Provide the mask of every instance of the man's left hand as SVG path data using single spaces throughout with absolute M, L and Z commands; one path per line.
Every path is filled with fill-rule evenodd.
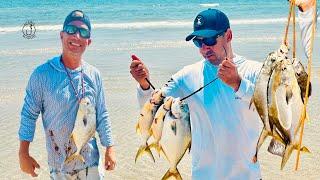
M 108 171 L 110 171 L 115 169 L 116 161 L 115 152 L 113 146 L 108 147 L 106 148 L 105 157 L 105 169 Z
M 218 77 L 225 83 L 234 89 L 234 91 L 238 91 L 241 82 L 241 78 L 238 73 L 237 68 L 233 61 L 229 59 L 224 59 L 219 66 L 218 73 Z

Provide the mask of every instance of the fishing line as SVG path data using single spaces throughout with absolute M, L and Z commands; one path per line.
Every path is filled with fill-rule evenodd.
M 146 78 L 145 79 L 149 85 L 150 85 L 153 90 L 155 90 L 155 88 L 151 82 Z
M 205 85 L 201 87 L 197 90 L 190 94 L 182 98 L 181 101 L 182 101 L 190 97 L 200 91 L 204 88 L 212 83 L 218 79 L 220 77 L 217 77 L 215 78 Z M 227 51 L 225 47 L 223 46 L 222 46 L 224 50 L 225 54 L 225 59 L 228 59 L 227 55 Z M 150 81 L 146 78 L 145 78 L 146 80 L 153 89 L 155 90 L 154 86 L 152 85 Z
M 220 77 L 217 77 L 215 78 L 205 85 L 189 95 L 181 99 L 181 101 L 182 101 L 190 97 L 200 91 L 204 88 L 212 83 L 218 79 Z M 226 55 L 225 59 L 228 59 L 227 54 L 226 48 L 223 46 L 222 46 L 225 52 L 225 57 Z

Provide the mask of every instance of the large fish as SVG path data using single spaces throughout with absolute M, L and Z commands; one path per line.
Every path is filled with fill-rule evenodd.
M 271 76 L 269 88 L 271 88 L 270 95 L 269 116 L 269 120 L 273 122 L 276 129 L 279 133 L 284 141 L 285 147 L 281 164 L 281 169 L 283 169 L 293 150 L 298 148 L 298 139 L 297 135 L 298 131 L 301 127 L 301 117 L 304 119 L 302 111 L 304 105 L 301 96 L 301 91 L 295 73 L 294 67 L 289 59 L 284 59 L 277 63 Z M 306 147 L 302 147 L 301 150 L 306 152 L 310 152 Z
M 276 131 L 274 133 L 273 128 L 273 122 L 270 122 L 268 115 L 268 91 L 270 91 L 270 89 L 268 89 L 268 84 L 275 65 L 276 65 L 276 63 L 282 60 L 287 58 L 288 48 L 286 45 L 281 45 L 281 47 L 276 51 L 269 53 L 261 69 L 258 77 L 256 81 L 254 92 L 250 105 L 250 107 L 253 102 L 254 104 L 256 109 L 262 121 L 264 126 L 259 137 L 257 144 L 255 156 L 253 158 L 253 162 L 257 162 L 257 157 L 258 151 L 260 147 L 261 146 L 268 135 L 273 136 L 277 136 L 277 140 L 278 138 L 281 142 L 281 139 Z
M 146 102 L 141 110 L 136 127 L 136 131 L 141 134 L 141 144 L 138 150 L 135 159 L 135 163 L 139 157 L 146 152 L 155 162 L 155 160 L 149 147 L 147 142 L 150 136 L 151 136 L 150 129 L 151 126 L 155 115 L 159 107 L 163 102 L 164 96 L 164 92 L 160 90 L 162 89 L 158 89 L 153 92 L 151 97 L 150 100 Z
M 296 78 L 297 78 L 298 84 L 300 88 L 301 94 L 301 98 L 304 103 L 304 101 L 305 96 L 307 83 L 308 75 L 305 69 L 300 60 L 293 58 L 292 60 Z M 273 154 L 276 155 L 283 157 L 285 148 L 285 145 L 274 138 L 273 137 L 268 147 L 268 151 Z M 311 82 L 309 82 L 309 88 L 308 95 L 310 98 L 312 91 L 312 89 Z M 308 113 L 306 116 L 306 119 L 308 119 Z
M 80 160 L 81 162 L 85 161 L 82 155 L 80 154 L 81 150 L 86 143 L 94 136 L 96 128 L 96 113 L 95 108 L 87 97 L 80 99 L 80 101 L 79 106 L 76 118 L 74 127 L 70 137 L 71 142 L 75 142 L 74 143 L 77 149 L 73 154 L 66 158 L 65 163 L 68 163 L 76 159 Z
M 154 147 L 158 152 L 160 156 L 160 149 L 159 142 L 161 138 L 164 121 L 165 115 L 170 111 L 172 102 L 173 101 L 173 97 L 170 96 L 165 98 L 164 102 L 159 108 L 156 113 L 152 124 L 150 130 L 152 135 L 154 139 L 154 142 L 148 147 Z
M 187 149 L 191 147 L 191 129 L 190 120 L 189 109 L 187 104 L 180 101 L 180 98 L 175 98 L 172 103 L 170 112 L 166 114 L 163 126 L 162 135 L 160 142 L 160 146 L 161 150 L 168 161 L 170 165 L 170 167 L 162 179 L 167 179 L 173 176 L 177 179 L 182 179 L 182 178 L 177 168 L 178 164 L 184 155 Z

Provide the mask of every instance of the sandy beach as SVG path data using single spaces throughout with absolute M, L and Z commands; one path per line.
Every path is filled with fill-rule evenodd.
M 110 113 L 114 138 L 116 143 L 117 159 L 118 161 L 116 170 L 110 173 L 106 173 L 106 179 L 160 179 L 167 169 L 169 164 L 162 158 L 153 163 L 148 157 L 143 157 L 135 165 L 134 157 L 139 144 L 138 138 L 134 129 L 138 112 L 135 94 L 135 89 L 136 85 L 127 72 L 129 57 L 127 53 L 114 58 L 104 65 L 96 61 L 91 61 L 100 69 L 103 74 L 104 84 L 106 88 L 108 109 Z M 280 171 L 280 158 L 267 153 L 267 142 L 262 147 L 259 155 L 263 179 L 277 179 L 280 177 L 284 179 L 300 179 L 307 176 L 309 180 L 319 178 L 320 157 L 319 152 L 319 141 L 320 137 L 317 130 L 319 126 L 319 113 L 317 112 L 320 100 L 320 93 L 316 90 L 320 87 L 319 68 L 313 69 L 314 75 L 312 79 L 314 90 L 310 101 L 308 110 L 311 121 L 306 123 L 303 144 L 311 150 L 313 154 L 301 154 L 301 162 L 299 171 L 294 171 L 294 166 L 296 153 L 293 154 L 283 171 Z M 1 127 L 0 129 L 2 142 L 1 143 L 2 151 L 0 155 L 1 160 L 0 167 L 2 170 L 1 176 L 5 179 L 24 179 L 31 178 L 21 173 L 19 169 L 18 158 L 18 140 L 17 133 L 19 125 L 20 110 L 23 102 L 25 81 L 21 86 L 15 88 L 6 86 L 8 88 L 1 87 L 1 99 L 0 103 L 1 107 Z M 41 166 L 38 179 L 48 179 L 48 167 L 46 162 L 47 156 L 45 145 L 41 119 L 38 119 L 34 142 L 32 143 L 30 152 L 39 162 Z M 170 70 L 166 63 L 158 63 L 153 54 L 154 50 L 150 52 L 144 51 L 137 54 L 144 58 L 150 66 L 152 72 L 151 76 L 155 85 L 159 86 L 167 80 L 170 73 L 173 73 L 178 66 Z M 191 179 L 191 156 L 187 153 L 179 165 L 179 169 L 183 177 L 187 179 Z M 22 66 L 29 67 L 29 72 L 32 68 L 32 64 L 36 64 L 40 62 L 30 60 Z M 164 52 L 171 50 L 164 49 L 156 51 L 163 51 L 163 58 L 173 58 Z M 12 77 L 17 80 L 23 76 L 21 72 Z M 181 56 L 189 53 L 186 51 L 173 56 Z M 119 73 L 114 72 L 117 68 Z M 104 152 L 102 148 L 99 152 Z

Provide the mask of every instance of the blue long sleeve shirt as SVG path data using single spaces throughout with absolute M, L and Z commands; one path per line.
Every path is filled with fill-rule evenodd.
M 84 164 L 79 161 L 75 161 L 64 165 L 65 158 L 77 150 L 75 145 L 69 141 L 75 122 L 77 111 L 79 106 L 76 95 L 59 56 L 58 56 L 37 67 L 32 74 L 29 80 L 26 90 L 26 94 L 21 114 L 21 120 L 19 132 L 19 140 L 32 142 L 34 136 L 36 121 L 41 112 L 41 116 L 46 138 L 46 144 L 48 155 L 48 164 L 51 171 L 71 172 L 93 166 L 98 165 L 99 159 L 99 154 L 95 136 L 91 138 L 87 144 L 82 148 L 81 153 L 85 160 Z M 72 81 L 80 95 L 82 91 L 81 74 L 81 70 L 83 67 L 83 72 L 85 93 L 85 97 L 88 97 L 96 110 L 96 131 L 98 132 L 102 145 L 106 147 L 113 145 L 111 134 L 111 126 L 105 102 L 105 97 L 101 77 L 99 71 L 94 67 L 83 61 L 82 66 L 73 70 L 66 68 L 71 76 Z

